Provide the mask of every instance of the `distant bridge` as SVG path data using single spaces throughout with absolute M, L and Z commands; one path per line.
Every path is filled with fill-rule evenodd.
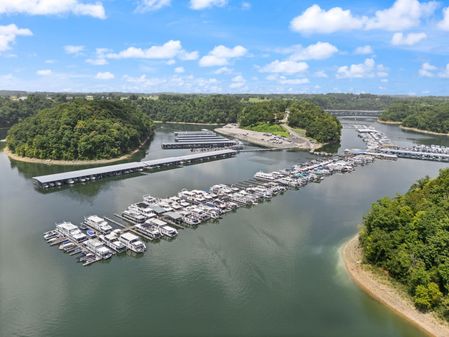
M 330 113 L 335 116 L 341 117 L 342 116 L 365 116 L 378 117 L 382 112 L 382 110 L 335 110 L 327 109 L 324 111 L 326 111 Z

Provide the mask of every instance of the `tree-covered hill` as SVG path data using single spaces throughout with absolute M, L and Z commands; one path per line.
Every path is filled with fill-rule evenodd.
M 288 120 L 289 127 L 301 128 L 306 130 L 306 136 L 313 138 L 322 143 L 338 143 L 340 140 L 342 126 L 339 120 L 334 116 L 326 112 L 316 104 L 307 100 L 302 100 L 298 101 L 294 101 L 289 107 L 290 112 Z
M 412 186 L 406 194 L 397 196 L 393 198 L 383 198 L 372 205 L 371 209 L 364 219 L 364 225 L 359 235 L 365 261 L 386 271 L 390 276 L 404 284 L 413 298 L 416 306 L 423 311 L 434 310 L 449 320 L 449 176 L 449 169 L 443 169 L 436 179 L 423 178 Z
M 83 99 L 77 99 L 72 102 L 60 104 L 48 109 L 44 109 L 36 114 L 26 118 L 12 127 L 8 132 L 7 143 L 10 150 L 17 155 L 41 159 L 78 160 L 109 159 L 121 156 L 135 149 L 152 134 L 152 122 L 146 115 L 137 109 L 131 104 L 117 101 L 113 102 L 104 100 L 87 101 Z
M 418 100 L 407 102 L 397 102 L 393 104 L 382 113 L 380 120 L 389 121 L 401 122 L 403 126 L 415 128 L 423 130 L 441 133 L 449 133 L 449 101 L 429 101 L 425 99 Z

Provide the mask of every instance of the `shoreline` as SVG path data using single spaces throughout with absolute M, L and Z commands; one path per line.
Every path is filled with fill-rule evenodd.
M 417 133 L 433 135 L 442 136 L 449 136 L 449 133 L 441 133 L 430 131 L 414 128 L 410 127 L 406 127 L 402 125 L 399 126 L 399 127 L 404 130 L 408 131 L 412 131 Z
M 121 161 L 129 159 L 134 155 L 140 151 L 145 144 L 147 144 L 151 137 L 148 137 L 138 148 L 129 153 L 117 158 L 108 159 L 88 160 L 72 160 L 74 161 L 66 160 L 42 159 L 26 157 L 19 156 L 11 152 L 7 146 L 2 150 L 9 158 L 18 161 L 27 163 L 38 164 L 52 165 L 69 166 L 79 166 L 115 163 Z
M 216 126 L 223 125 L 223 123 L 209 123 L 191 122 L 185 122 L 169 121 L 165 122 L 161 121 L 153 121 L 153 123 L 158 124 L 172 124 L 189 125 L 209 125 Z
M 357 234 L 341 246 L 340 251 L 340 256 L 343 260 L 345 269 L 353 282 L 364 292 L 418 328 L 429 336 L 438 337 L 442 337 L 449 336 L 449 324 L 440 319 L 433 313 L 424 313 L 417 310 L 408 295 L 395 288 L 393 284 L 386 278 L 381 277 L 371 270 L 365 265 L 361 263 L 362 258 L 361 249 L 358 242 L 359 236 Z
M 402 124 L 402 122 L 396 121 L 387 121 L 381 120 L 378 118 L 377 117 L 377 122 L 382 123 L 380 124 L 393 125 L 398 125 Z
M 421 129 L 417 128 L 403 126 L 402 123 L 403 122 L 389 121 L 385 121 L 378 119 L 376 121 L 382 124 L 393 125 L 397 125 L 402 129 L 406 131 L 410 131 L 418 133 L 425 134 L 440 136 L 449 136 L 449 133 L 442 133 L 431 131 Z
M 302 142 L 301 143 L 280 144 L 276 144 L 265 140 L 266 136 L 260 132 L 243 129 L 234 126 L 232 127 L 227 127 L 217 128 L 213 130 L 220 134 L 232 137 L 249 143 L 268 148 L 285 149 L 314 150 L 320 147 L 322 144 L 316 144 L 319 146 L 313 146 L 310 141 L 311 140 L 301 138 Z

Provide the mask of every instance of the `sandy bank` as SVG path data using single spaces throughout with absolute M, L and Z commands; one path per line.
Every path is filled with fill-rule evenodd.
M 250 143 L 269 148 L 291 149 L 295 149 L 310 150 L 315 148 L 313 144 L 308 139 L 304 139 L 304 137 L 296 139 L 296 141 L 289 140 L 285 141 L 277 140 L 275 143 L 272 136 L 268 136 L 261 132 L 253 131 L 239 128 L 237 125 L 229 124 L 221 128 L 216 128 L 214 131 L 221 134 L 239 139 Z
M 424 134 L 434 135 L 449 136 L 449 133 L 441 133 L 424 130 L 415 128 L 407 127 L 400 125 L 400 128 L 407 131 L 411 131 Z
M 441 337 L 445 337 L 449 336 L 449 324 L 438 318 L 435 314 L 427 313 L 423 313 L 416 309 L 408 295 L 395 288 L 387 278 L 377 274 L 368 268 L 369 266 L 362 264 L 362 256 L 361 249 L 359 245 L 358 235 L 357 235 L 343 245 L 340 252 L 346 269 L 352 279 L 362 290 L 375 299 L 388 307 L 397 314 L 406 319 L 426 333 L 430 336 Z
M 2 151 L 10 158 L 14 160 L 28 163 L 41 164 L 53 165 L 72 166 L 95 165 L 107 164 L 114 163 L 129 159 L 141 149 L 149 141 L 149 137 L 146 141 L 141 144 L 138 148 L 131 152 L 120 157 L 116 158 L 109 159 L 91 160 L 73 160 L 75 161 L 64 160 L 42 159 L 26 157 L 19 156 L 13 153 L 9 150 L 7 146 Z
M 382 123 L 380 124 L 395 125 L 399 125 L 403 122 L 393 121 L 386 121 L 378 119 L 377 118 L 377 122 Z

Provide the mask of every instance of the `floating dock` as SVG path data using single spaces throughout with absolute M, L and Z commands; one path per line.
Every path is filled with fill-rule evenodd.
M 426 152 L 413 151 L 409 150 L 401 149 L 396 149 L 384 148 L 379 150 L 382 153 L 393 155 L 395 155 L 400 158 L 418 159 L 423 160 L 438 161 L 445 162 L 449 162 L 449 154 L 444 153 Z
M 65 185 L 72 185 L 76 183 L 83 183 L 100 179 L 107 177 L 119 176 L 129 174 L 141 172 L 145 170 L 169 168 L 174 166 L 194 164 L 195 163 L 228 158 L 236 155 L 237 151 L 230 149 L 225 149 L 221 150 L 191 154 L 185 156 L 171 157 L 140 162 L 135 162 L 98 167 L 54 174 L 34 177 L 32 179 L 38 187 L 43 189 Z
M 164 149 L 187 149 L 210 148 L 217 148 L 232 147 L 239 146 L 240 142 L 226 138 L 210 130 L 204 130 L 200 131 L 194 131 L 174 132 L 174 142 L 163 143 L 161 146 Z

